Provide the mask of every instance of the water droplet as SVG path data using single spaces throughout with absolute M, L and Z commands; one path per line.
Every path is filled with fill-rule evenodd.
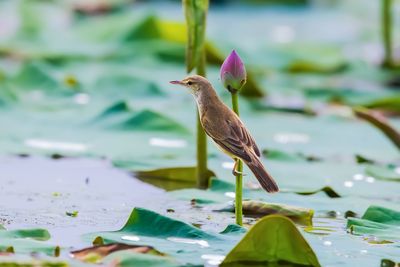
M 171 140 L 160 138 L 152 138 L 149 140 L 149 144 L 152 146 L 164 147 L 171 148 L 181 148 L 187 146 L 187 142 L 184 140 L 174 139 L 176 140 Z
M 75 95 L 74 96 L 74 102 L 77 104 L 81 105 L 85 105 L 89 103 L 90 101 L 90 96 L 87 94 L 83 93 L 79 93 Z
M 205 260 L 206 260 L 209 265 L 220 265 L 225 258 L 226 257 L 222 255 L 212 254 L 205 254 L 200 257 Z
M 374 183 L 375 182 L 375 178 L 373 177 L 366 177 L 366 182 L 370 183 Z
M 351 181 L 345 181 L 344 184 L 344 186 L 349 188 L 353 187 L 354 183 Z
M 137 236 L 130 235 L 126 235 L 121 237 L 122 240 L 133 241 L 140 241 L 140 238 Z
M 225 192 L 225 194 L 224 195 L 231 198 L 235 198 L 235 192 Z
M 354 180 L 359 181 L 363 180 L 364 179 L 364 175 L 362 174 L 355 174 L 353 177 Z
M 323 242 L 323 245 L 326 246 L 331 246 L 332 244 L 332 242 L 328 240 L 327 240 Z
M 204 240 L 200 240 L 184 238 L 168 237 L 167 240 L 180 243 L 192 244 L 196 244 L 203 248 L 209 247 L 210 246 L 208 242 Z

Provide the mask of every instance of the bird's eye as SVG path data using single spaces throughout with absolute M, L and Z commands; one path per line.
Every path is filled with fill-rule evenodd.
M 187 83 L 188 85 L 192 85 L 193 84 L 192 81 L 188 81 Z

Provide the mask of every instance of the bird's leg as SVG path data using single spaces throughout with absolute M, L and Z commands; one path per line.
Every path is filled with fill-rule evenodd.
M 235 158 L 234 160 L 234 164 L 233 168 L 232 173 L 234 176 L 238 176 L 240 175 L 244 176 L 247 175 L 242 172 L 237 171 L 237 164 L 238 166 L 239 159 Z

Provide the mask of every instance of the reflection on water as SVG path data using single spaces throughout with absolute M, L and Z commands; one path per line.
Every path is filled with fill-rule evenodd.
M 324 236 L 332 234 L 334 232 L 343 232 L 345 228 L 346 220 L 343 218 L 325 218 L 315 217 L 313 220 L 313 226 L 308 226 L 303 228 L 305 232 L 316 235 L 320 235 Z M 326 243 L 325 245 L 325 242 L 332 242 L 325 240 L 324 245 L 329 246 L 332 244 Z
M 203 248 L 211 247 L 207 241 L 203 240 L 190 239 L 186 238 L 168 237 L 167 240 L 180 243 L 192 244 L 196 244 Z
M 363 235 L 363 239 L 369 243 L 372 244 L 389 244 L 394 242 L 390 241 L 378 238 L 379 237 L 368 235 Z
M 206 265 L 209 265 L 216 266 L 222 263 L 222 262 L 225 258 L 225 256 L 216 254 L 205 254 L 200 257 L 205 260 L 206 260 Z
M 225 192 L 224 195 L 231 198 L 235 198 L 235 192 Z
M 332 242 L 328 240 L 325 240 L 323 243 L 324 246 L 331 246 L 332 244 Z
M 354 186 L 354 183 L 351 181 L 345 181 L 344 184 L 344 186 L 350 188 Z
M 320 235 L 328 235 L 335 231 L 327 227 L 317 227 L 309 226 L 304 228 L 304 231 L 311 234 Z
M 131 241 L 140 241 L 140 238 L 137 236 L 130 235 L 126 235 L 121 237 L 122 240 Z
M 356 181 L 360 181 L 364 179 L 364 175 L 362 174 L 355 174 L 354 176 L 353 174 L 353 179 Z

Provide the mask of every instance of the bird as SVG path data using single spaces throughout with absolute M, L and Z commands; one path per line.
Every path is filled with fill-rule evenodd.
M 201 124 L 205 132 L 214 142 L 218 148 L 232 158 L 235 162 L 232 172 L 235 177 L 240 173 L 235 169 L 237 168 L 238 160 L 242 160 L 249 168 L 255 176 L 263 189 L 270 193 L 278 192 L 279 188 L 272 176 L 266 171 L 260 159 L 261 155 L 260 151 L 255 141 L 239 117 L 226 105 L 221 101 L 211 83 L 205 78 L 199 75 L 192 75 L 180 80 L 170 81 L 170 83 L 183 86 L 189 89 L 189 92 L 193 95 L 197 105 Z

